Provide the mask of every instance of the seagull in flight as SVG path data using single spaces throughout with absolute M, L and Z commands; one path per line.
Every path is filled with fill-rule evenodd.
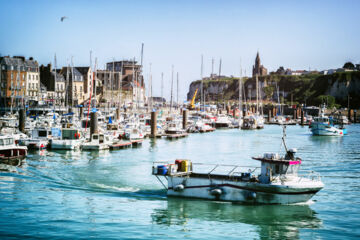
M 62 17 L 61 17 L 60 21 L 61 19 L 61 23 L 62 22 L 67 18 L 69 17 L 64 16 Z

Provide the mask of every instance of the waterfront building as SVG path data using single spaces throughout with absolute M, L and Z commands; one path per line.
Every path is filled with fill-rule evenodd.
M 25 60 L 24 63 L 26 76 L 25 78 L 26 98 L 28 101 L 32 101 L 37 102 L 38 100 L 39 91 L 40 85 L 40 77 L 39 66 L 37 61 L 33 60 L 33 58 L 29 58 L 29 60 Z
M 83 84 L 84 96 L 85 100 L 88 100 L 90 98 L 90 94 L 93 82 L 93 72 L 91 68 L 89 67 L 76 67 L 77 70 L 82 74 L 83 78 Z
M 267 75 L 267 70 L 262 64 L 261 66 L 260 56 L 259 58 L 259 53 L 258 51 L 256 57 L 255 61 L 255 65 L 253 65 L 253 69 L 252 76 L 255 77 L 256 73 L 258 76 L 262 76 Z
M 59 73 L 56 69 L 53 69 L 51 64 L 46 65 L 48 66 L 40 66 L 40 76 L 41 82 L 46 88 L 50 93 L 48 93 L 43 101 L 48 101 L 53 102 L 57 105 L 63 105 L 65 102 L 65 81 L 64 76 Z
M 84 103 L 85 99 L 84 90 L 84 82 L 83 75 L 74 67 L 63 67 L 60 72 L 60 73 L 65 79 L 65 83 L 67 90 L 65 101 L 66 104 L 70 106 L 76 106 Z
M 1 92 L 1 97 L 0 106 L 9 108 L 18 107 L 24 104 L 25 97 L 26 93 L 26 67 L 24 61 L 24 57 L 11 57 L 7 56 L 0 59 L 0 70 L 1 68 L 0 77 L 1 89 L 0 94 Z
M 102 100 L 105 104 L 106 101 L 109 104 L 118 104 L 121 98 L 121 105 L 129 105 L 133 102 L 137 102 L 139 106 L 143 106 L 145 101 L 145 91 L 144 80 L 141 71 L 141 66 L 135 61 L 127 61 L 123 61 L 109 62 L 106 65 L 106 70 L 98 70 L 96 74 L 97 79 L 101 82 Z

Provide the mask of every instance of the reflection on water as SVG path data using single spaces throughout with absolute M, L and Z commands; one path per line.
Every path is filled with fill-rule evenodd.
M 316 212 L 311 209 L 308 205 L 242 205 L 227 203 L 222 203 L 207 201 L 178 199 L 176 198 L 169 198 L 167 202 L 167 208 L 154 209 L 152 216 L 152 220 L 155 224 L 171 226 L 172 225 L 181 225 L 185 231 L 189 221 L 195 219 L 203 221 L 230 222 L 234 223 L 238 222 L 255 226 L 261 239 L 275 238 L 280 239 L 299 239 L 299 229 L 313 229 L 320 228 L 323 222 L 316 217 Z

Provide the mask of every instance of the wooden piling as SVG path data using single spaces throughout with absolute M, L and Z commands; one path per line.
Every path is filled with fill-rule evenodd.
M 233 111 L 233 118 L 236 118 L 236 110 L 238 109 L 234 108 Z
M 120 120 L 120 108 L 117 108 L 116 111 L 116 119 L 119 120 Z
M 157 111 L 153 111 L 152 113 L 151 111 L 151 132 L 150 137 L 152 138 L 156 138 L 157 134 Z
M 301 124 L 303 127 L 304 123 L 304 111 L 305 110 L 301 109 Z
M 267 122 L 269 123 L 271 118 L 271 113 L 272 109 L 270 107 L 268 110 Z
M 19 130 L 24 133 L 25 131 L 25 122 L 26 118 L 25 109 L 23 108 L 21 108 L 19 112 Z
M 90 137 L 93 135 L 91 134 L 98 133 L 98 123 L 97 112 L 91 112 L 90 119 Z
M 79 119 L 81 120 L 83 116 L 83 107 L 80 107 L 79 112 Z
M 293 119 L 296 120 L 297 118 L 297 114 L 296 109 L 293 109 Z
M 186 131 L 187 127 L 187 122 L 188 114 L 188 110 L 184 110 L 183 113 L 183 129 L 185 129 Z
M 230 106 L 228 105 L 227 104 L 226 109 L 227 115 L 231 114 L 230 113 Z
M 357 123 L 356 115 L 357 111 L 358 110 L 354 110 L 353 113 L 353 120 L 354 118 L 353 123 Z

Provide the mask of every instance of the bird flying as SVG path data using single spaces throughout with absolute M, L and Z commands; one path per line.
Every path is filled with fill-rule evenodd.
M 61 17 L 60 21 L 61 19 L 61 23 L 62 22 L 67 18 L 69 17 L 64 16 L 62 17 Z

